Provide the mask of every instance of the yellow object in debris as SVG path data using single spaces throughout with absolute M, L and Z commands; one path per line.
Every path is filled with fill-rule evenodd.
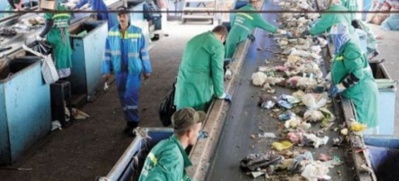
M 277 150 L 280 151 L 287 149 L 293 146 L 293 144 L 289 141 L 283 141 L 279 142 L 274 142 L 272 143 L 272 147 Z
M 364 124 L 362 124 L 358 122 L 353 122 L 351 125 L 350 129 L 355 132 L 359 132 L 364 130 L 368 127 Z

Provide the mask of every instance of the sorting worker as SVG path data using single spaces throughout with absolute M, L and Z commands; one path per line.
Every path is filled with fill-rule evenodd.
M 96 13 L 97 15 L 97 20 L 107 20 L 108 22 L 108 29 L 110 29 L 114 26 L 118 26 L 118 22 L 114 21 L 109 15 L 106 11 L 108 11 L 108 9 L 105 3 L 104 4 L 104 0 L 80 0 L 75 5 L 70 7 L 71 9 L 75 9 L 75 8 L 79 9 L 83 9 L 89 7 L 91 7 L 92 10 L 97 11 L 102 11 Z
M 129 23 L 129 15 L 127 9 L 124 7 L 120 7 L 118 15 L 119 26 L 112 27 L 109 31 L 107 37 L 105 54 L 102 68 L 103 78 L 106 80 L 110 79 L 111 73 L 115 73 L 116 85 L 120 101 L 122 105 L 127 125 L 123 132 L 127 133 L 130 136 L 135 136 L 135 129 L 139 126 L 138 103 L 138 96 L 142 76 L 146 79 L 150 77 L 151 71 L 151 66 L 147 44 L 141 29 L 138 27 L 134 26 Z
M 279 29 L 269 23 L 262 17 L 260 13 L 256 12 L 261 6 L 260 0 L 250 0 L 249 4 L 239 9 L 239 11 L 253 11 L 253 13 L 237 13 L 232 22 L 231 30 L 228 34 L 225 44 L 226 48 L 225 63 L 225 67 L 230 62 L 239 43 L 247 39 L 248 35 L 252 32 L 254 28 L 260 28 L 266 31 L 273 33 L 277 33 L 286 35 L 290 35 L 287 31 Z
M 345 7 L 350 11 L 358 11 L 359 7 L 357 0 L 341 0 L 341 4 Z M 356 13 L 352 13 L 354 12 L 350 13 L 349 13 L 351 20 L 357 19 L 356 17 Z
M 45 36 L 47 41 L 52 47 L 52 55 L 55 61 L 55 66 L 58 72 L 60 78 L 64 78 L 70 76 L 71 72 L 72 62 L 72 50 L 69 35 L 69 30 L 68 28 L 70 23 L 71 15 L 68 13 L 57 13 L 57 11 L 65 11 L 68 9 L 62 4 L 62 0 L 57 0 L 56 3 L 57 3 L 55 12 L 46 12 L 44 15 L 45 23 L 45 27 L 41 33 L 36 36 L 36 40 L 43 41 Z
M 369 28 L 367 24 L 359 20 L 353 20 L 352 23 L 352 25 L 355 29 L 355 31 L 358 35 L 360 43 L 360 47 L 362 47 L 363 52 L 365 52 L 369 60 L 380 54 L 377 48 L 377 41 L 376 37 L 373 33 L 371 29 Z
M 179 110 L 172 115 L 172 121 L 174 133 L 170 138 L 160 142 L 151 150 L 146 159 L 138 181 L 156 180 L 171 181 L 191 180 L 184 169 L 192 165 L 192 164 L 185 150 L 189 145 L 193 146 L 197 141 L 202 127 L 202 123 L 205 119 L 206 115 L 204 111 L 196 111 L 191 108 L 186 108 Z
M 320 19 L 313 26 L 310 30 L 307 30 L 302 33 L 303 36 L 310 35 L 318 35 L 324 33 L 324 32 L 329 30 L 333 25 L 340 23 L 345 24 L 348 28 L 349 26 L 349 32 L 353 41 L 357 44 L 359 45 L 359 40 L 356 34 L 354 29 L 351 25 L 352 19 L 351 20 L 351 15 L 347 13 L 326 13 L 322 14 Z M 340 0 L 331 0 L 330 3 L 331 4 L 327 10 L 325 10 L 329 12 L 340 11 L 349 11 L 346 7 L 342 6 Z M 332 40 L 334 44 L 335 50 L 334 54 L 338 53 L 338 47 L 335 46 L 337 44 L 340 44 L 339 40 L 336 37 L 332 36 Z
M 331 77 L 332 85 L 329 91 L 329 95 L 334 98 L 339 93 L 353 102 L 355 108 L 358 121 L 366 125 L 370 128 L 376 127 L 378 115 L 378 91 L 377 86 L 373 77 L 372 71 L 365 56 L 361 51 L 359 46 L 351 39 L 347 25 L 343 24 L 337 24 L 332 27 L 330 33 L 334 35 L 341 40 L 341 43 L 337 45 L 338 49 L 338 52 L 332 64 L 330 73 Z
M 224 92 L 223 81 L 224 83 L 223 68 L 224 47 L 222 43 L 223 43 L 228 32 L 225 26 L 220 25 L 217 26 L 211 31 L 200 34 L 188 41 L 184 51 L 182 60 L 180 64 L 177 79 L 174 104 L 175 104 L 178 110 L 185 107 L 191 107 L 197 110 L 206 111 L 210 105 L 214 97 L 228 101 L 231 101 L 231 96 Z

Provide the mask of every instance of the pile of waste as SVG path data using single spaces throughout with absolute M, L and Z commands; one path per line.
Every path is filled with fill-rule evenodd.
M 1 28 L 0 31 L 0 36 L 7 37 L 12 37 L 16 35 L 17 33 L 14 28 Z
M 301 35 L 320 15 L 316 13 L 282 13 L 279 19 L 279 27 L 293 33 L 292 37 L 277 36 L 273 38 L 281 51 L 274 52 L 277 60 L 265 60 L 265 65 L 259 67 L 257 71 L 253 73 L 251 79 L 254 86 L 260 87 L 262 94 L 259 99 L 258 106 L 268 111 L 269 115 L 281 123 L 281 129 L 276 133 L 263 133 L 258 135 L 259 138 L 266 138 L 273 139 L 271 146 L 273 152 L 250 154 L 241 160 L 240 165 L 243 171 L 256 178 L 262 176 L 269 178 L 282 172 L 287 176 L 297 175 L 311 181 L 324 180 L 331 180 L 329 173 L 330 168 L 337 167 L 343 163 L 343 158 L 334 153 L 334 149 L 341 147 L 349 139 L 348 135 L 357 133 L 365 129 L 365 126 L 355 121 L 352 125 L 339 124 L 335 116 L 331 111 L 331 100 L 327 93 L 329 85 L 324 79 L 322 68 L 324 62 L 321 49 L 327 45 L 327 41 L 321 37 L 314 38 L 310 36 L 302 37 Z M 279 3 L 282 10 L 314 10 L 306 0 L 291 0 Z M 311 153 L 328 144 L 335 148 L 325 153 Z M 293 94 L 276 94 L 276 89 L 286 89 L 291 90 Z M 266 49 L 261 47 L 257 51 L 263 51 Z M 252 134 L 253 139 L 258 138 Z M 327 134 L 332 131 L 335 134 Z
M 31 30 L 41 28 L 45 23 L 45 19 L 41 16 L 37 16 L 37 17 L 21 19 L 21 21 L 14 25 L 13 24 L 13 28 L 20 32 L 25 33 Z

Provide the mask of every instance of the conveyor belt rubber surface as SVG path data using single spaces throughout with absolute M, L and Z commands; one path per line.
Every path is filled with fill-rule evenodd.
M 226 116 L 226 121 L 222 131 L 221 136 L 211 163 L 210 167 L 206 180 L 217 181 L 224 180 L 228 181 L 243 180 L 253 180 L 252 176 L 245 174 L 239 167 L 241 159 L 252 153 L 265 153 L 271 149 L 271 143 L 278 139 L 266 138 L 259 138 L 258 134 L 264 132 L 274 132 L 277 136 L 279 125 L 282 123 L 268 114 L 272 111 L 258 107 L 257 104 L 260 95 L 267 94 L 258 87 L 251 85 L 251 75 L 257 70 L 259 65 L 265 65 L 265 59 L 272 60 L 268 65 L 271 66 L 281 64 L 281 61 L 277 62 L 277 58 L 273 57 L 273 54 L 269 52 L 257 51 L 258 43 L 263 48 L 278 50 L 273 40 L 267 36 L 265 32 L 261 30 L 257 33 L 255 42 L 250 47 L 246 58 L 244 61 L 239 82 L 235 90 L 234 95 L 233 102 Z M 328 174 L 334 181 L 341 180 L 355 180 L 355 172 L 352 168 L 353 162 L 348 150 L 348 145 L 333 148 L 332 143 L 332 138 L 339 137 L 337 132 L 328 130 L 324 134 L 330 137 L 327 145 L 321 146 L 317 149 L 309 147 L 300 147 L 296 146 L 291 150 L 307 150 L 311 152 L 315 160 L 319 158 L 320 152 L 332 156 L 338 156 L 344 164 L 330 168 Z M 300 173 L 295 175 L 285 171 L 277 172 L 269 176 L 278 180 L 286 180 L 293 177 L 300 177 Z M 276 92 L 273 96 L 277 96 L 283 94 L 292 94 L 293 90 L 277 87 Z M 277 17 L 277 14 L 264 14 L 264 17 L 272 24 Z M 278 10 L 278 6 L 273 6 L 270 1 L 265 3 L 264 10 Z M 317 130 L 320 126 L 312 124 L 312 129 Z M 264 175 L 255 180 L 265 180 Z M 337 119 L 332 127 L 338 127 Z M 255 139 L 251 138 L 251 135 L 256 135 Z

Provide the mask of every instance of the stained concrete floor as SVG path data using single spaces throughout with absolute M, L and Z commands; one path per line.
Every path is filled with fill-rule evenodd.
M 28 150 L 18 162 L 10 166 L 4 167 L 0 167 L 0 180 L 9 181 L 23 181 L 27 180 L 40 181 L 67 181 L 94 180 L 96 177 L 106 175 L 132 140 L 121 133 L 124 126 L 123 116 L 119 102 L 117 98 L 115 86 L 111 86 L 111 89 L 106 92 L 101 94 L 94 103 L 88 103 L 81 109 L 91 115 L 89 119 L 75 122 L 72 126 L 61 131 L 56 131 L 51 133 Z M 195 35 L 205 31 L 211 30 L 213 26 L 206 23 L 201 23 L 182 25 L 172 22 L 170 26 L 169 37 L 163 38 L 154 43 L 154 48 L 150 51 L 153 68 L 153 73 L 150 79 L 143 82 L 140 94 L 140 104 L 141 126 L 150 127 L 161 127 L 157 113 L 159 104 L 169 89 L 176 76 L 179 63 L 186 42 Z M 397 57 L 396 53 L 399 47 L 399 32 L 387 32 L 380 30 L 378 26 L 370 25 L 376 34 L 382 35 L 383 39 L 379 41 L 379 45 L 381 54 L 378 58 L 382 58 L 386 59 L 385 65 L 393 79 L 398 80 L 399 76 Z M 399 136 L 399 112 L 396 108 L 395 134 Z M 396 102 L 399 103 L 399 97 L 397 92 Z

